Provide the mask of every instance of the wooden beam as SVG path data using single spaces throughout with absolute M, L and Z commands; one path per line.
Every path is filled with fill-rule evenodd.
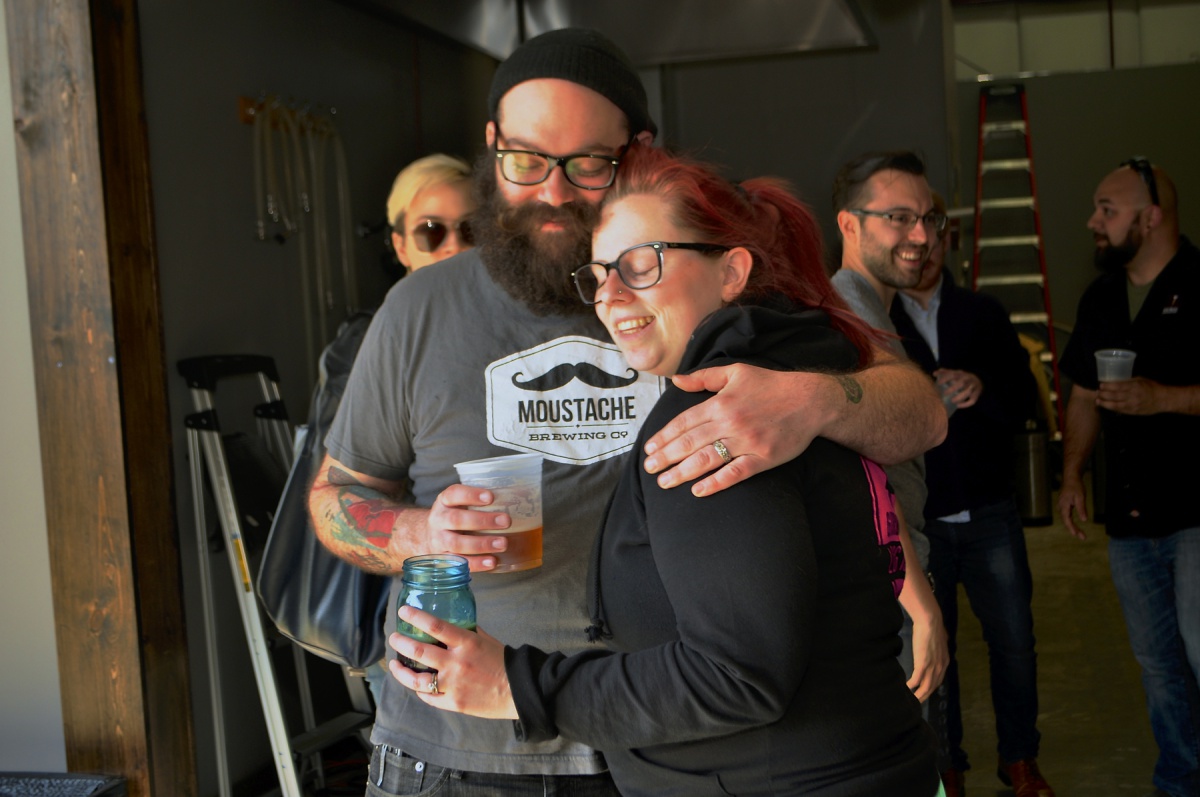
M 195 795 L 195 772 L 176 533 L 171 504 L 171 475 L 164 374 L 134 0 L 95 3 L 99 49 L 94 60 L 89 0 L 5 0 L 29 297 L 67 759 L 70 771 L 118 774 L 127 778 L 129 795 Z
M 91 18 L 105 208 L 121 409 L 125 422 L 123 426 L 131 535 L 143 672 L 143 707 L 147 725 L 151 793 L 163 797 L 192 797 L 197 793 L 195 751 L 178 527 L 173 509 L 173 470 L 161 299 L 159 286 L 136 0 L 91 0 Z

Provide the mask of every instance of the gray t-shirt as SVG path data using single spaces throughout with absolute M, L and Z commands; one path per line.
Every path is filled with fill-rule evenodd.
M 929 541 L 923 532 L 924 524 L 924 507 L 928 492 L 925 480 L 925 468 L 923 455 L 885 468 L 908 525 L 922 570 L 928 570 Z M 841 268 L 830 278 L 834 286 L 853 311 L 870 325 L 893 334 L 897 331 L 880 297 L 868 280 L 860 274 L 847 268 Z M 889 342 L 890 347 L 901 359 L 907 359 L 902 343 L 898 337 Z
M 332 458 L 354 470 L 387 480 L 409 479 L 415 504 L 429 507 L 444 488 L 459 481 L 453 466 L 457 462 L 517 452 L 534 452 L 544 455 L 544 557 L 542 567 L 517 573 L 472 575 L 480 627 L 507 644 L 575 652 L 588 647 L 585 584 L 591 546 L 625 454 L 664 387 L 662 379 L 632 370 L 591 311 L 572 317 L 535 315 L 494 283 L 474 250 L 407 276 L 391 290 L 368 331 L 325 445 Z M 455 769 L 520 774 L 590 774 L 604 770 L 603 758 L 589 748 L 559 739 L 539 744 L 517 743 L 511 722 L 480 719 L 430 708 L 390 677 L 386 678 L 371 741 L 396 747 L 417 758 Z M 389 633 L 395 625 L 395 613 L 389 613 Z M 400 584 L 393 580 L 392 601 Z

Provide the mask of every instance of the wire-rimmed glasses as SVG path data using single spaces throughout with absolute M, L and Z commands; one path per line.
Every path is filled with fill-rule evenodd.
M 902 210 L 877 211 L 865 209 L 853 209 L 848 211 L 853 215 L 862 217 L 869 216 L 883 219 L 893 228 L 907 232 L 913 230 L 919 220 L 928 229 L 941 233 L 946 227 L 948 220 L 946 214 L 936 211 L 930 211 L 922 216 L 912 211 Z

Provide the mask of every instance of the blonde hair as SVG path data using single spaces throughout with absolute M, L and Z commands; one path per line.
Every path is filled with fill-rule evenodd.
M 469 180 L 471 171 L 470 166 L 462 159 L 441 153 L 437 153 L 417 159 L 400 171 L 394 182 L 386 204 L 387 219 L 394 229 L 403 234 L 403 220 L 409 206 L 420 192 L 430 187 Z

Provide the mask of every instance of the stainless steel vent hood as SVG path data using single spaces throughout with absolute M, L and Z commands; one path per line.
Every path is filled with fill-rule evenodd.
M 358 0 L 353 4 L 399 15 L 502 60 L 522 41 L 549 30 L 570 26 L 594 27 L 617 41 L 637 65 L 644 67 L 665 63 L 848 48 L 866 47 L 875 44 L 853 0 L 592 0 L 366 0 Z

